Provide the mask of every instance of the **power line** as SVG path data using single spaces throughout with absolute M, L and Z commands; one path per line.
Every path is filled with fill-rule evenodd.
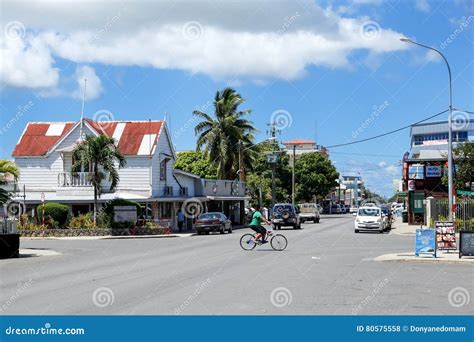
M 345 146 L 351 145 L 359 143 L 376 139 L 385 136 L 404 130 L 411 127 L 411 126 L 424 122 L 448 112 L 448 110 L 444 110 L 444 111 L 438 113 L 422 120 L 416 122 L 397 129 L 384 133 L 371 137 L 351 142 L 340 144 L 328 146 L 326 146 L 327 149 Z

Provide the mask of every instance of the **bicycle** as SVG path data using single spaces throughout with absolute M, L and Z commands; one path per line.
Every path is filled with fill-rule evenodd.
M 282 251 L 286 248 L 288 243 L 286 237 L 281 234 L 273 234 L 273 230 L 267 230 L 267 242 L 269 238 L 270 240 L 269 242 L 271 246 L 275 251 Z M 256 233 L 247 233 L 241 236 L 240 243 L 241 248 L 247 251 L 251 251 L 258 245 L 264 244 L 259 240 L 255 240 Z

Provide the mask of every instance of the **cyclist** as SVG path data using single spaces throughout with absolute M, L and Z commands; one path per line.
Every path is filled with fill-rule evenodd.
M 259 205 L 257 205 L 253 214 L 252 217 L 249 227 L 257 233 L 255 240 L 259 240 L 260 239 L 262 243 L 266 243 L 267 241 L 265 240 L 267 231 L 266 230 L 262 225 L 262 221 L 263 222 L 268 225 L 272 224 L 261 214 Z

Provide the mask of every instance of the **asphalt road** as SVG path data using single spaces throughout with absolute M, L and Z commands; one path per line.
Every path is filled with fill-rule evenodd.
M 417 314 L 440 315 L 474 314 L 474 271 L 472 265 L 408 262 L 378 262 L 371 259 L 386 253 L 413 251 L 414 237 L 391 234 L 353 233 L 353 216 L 345 215 L 324 216 L 319 224 L 303 224 L 303 230 L 282 230 L 290 243 L 284 252 L 275 252 L 267 245 L 258 247 L 249 253 L 239 247 L 239 238 L 248 229 L 234 230 L 234 234 L 167 238 L 92 240 L 22 240 L 22 248 L 48 249 L 63 253 L 57 256 L 27 257 L 0 261 L 0 309 L 3 314 L 15 315 L 90 314 L 146 314 L 185 315 L 196 314 L 213 315 L 236 314 L 359 314 Z

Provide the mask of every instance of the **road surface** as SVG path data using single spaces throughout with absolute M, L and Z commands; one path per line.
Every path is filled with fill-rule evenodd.
M 56 256 L 28 257 L 0 261 L 0 308 L 3 314 L 16 315 L 109 314 L 132 315 L 192 315 L 266 314 L 353 315 L 412 315 L 474 314 L 474 272 L 472 265 L 408 262 L 381 262 L 371 260 L 381 254 L 413 251 L 415 237 L 392 234 L 363 233 L 355 234 L 353 228 L 353 217 L 348 215 L 323 216 L 319 224 L 305 223 L 302 230 L 281 230 L 290 243 L 284 252 L 274 252 L 267 244 L 248 253 L 239 247 L 239 238 L 248 229 L 234 230 L 234 234 L 167 238 L 91 240 L 41 240 L 23 239 L 21 248 L 31 248 L 53 250 L 62 254 Z

